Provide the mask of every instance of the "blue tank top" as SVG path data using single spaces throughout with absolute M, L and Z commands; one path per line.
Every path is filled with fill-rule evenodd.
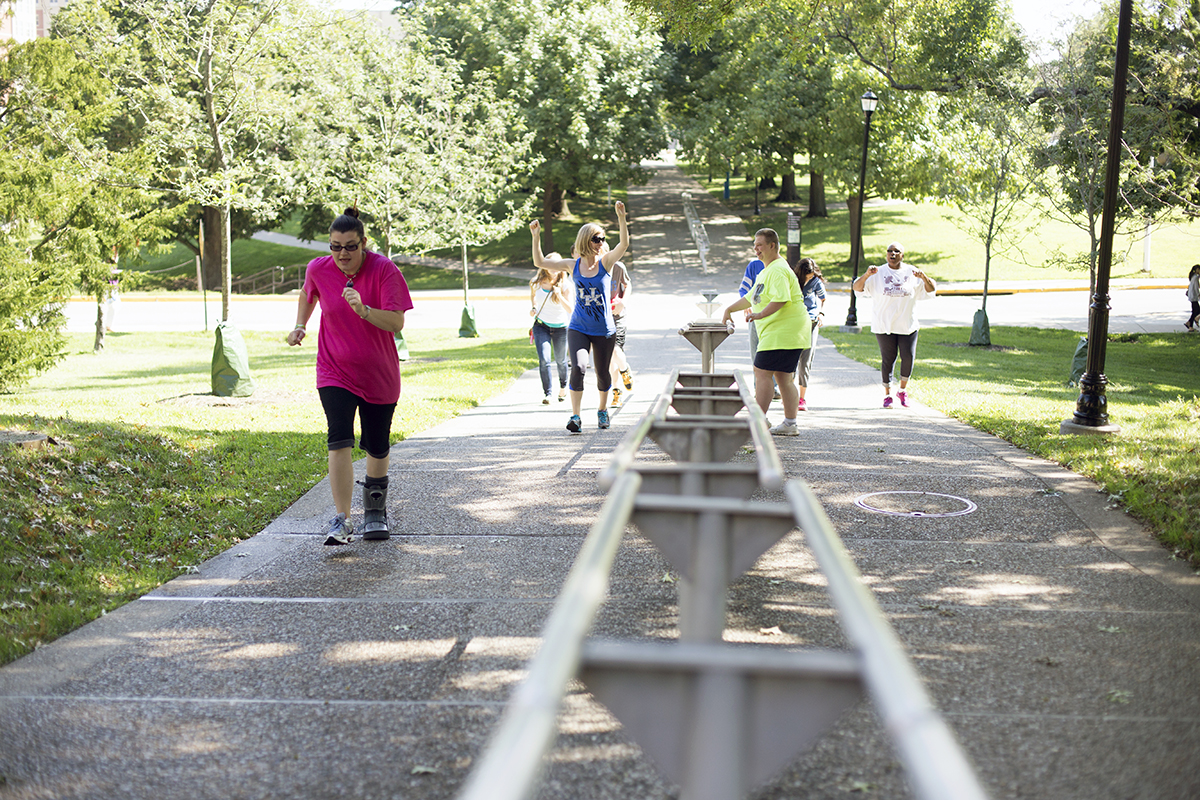
M 611 275 L 606 271 L 602 262 L 598 262 L 598 274 L 590 278 L 583 278 L 580 271 L 581 259 L 577 259 L 574 266 L 573 277 L 575 288 L 575 306 L 568 328 L 593 336 L 611 336 L 615 334 L 615 325 L 613 320 L 610 301 L 611 289 Z

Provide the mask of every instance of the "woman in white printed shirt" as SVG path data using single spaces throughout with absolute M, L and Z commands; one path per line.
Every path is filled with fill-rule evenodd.
M 916 302 L 936 295 L 936 283 L 924 273 L 903 261 L 903 247 L 898 241 L 888 245 L 886 264 L 879 266 L 872 266 L 853 283 L 853 290 L 860 295 L 872 299 L 872 319 L 871 328 L 879 344 L 882 362 L 881 371 L 884 393 L 883 408 L 892 408 L 891 381 L 892 371 L 898 355 L 901 362 L 898 398 L 901 405 L 907 407 L 909 400 L 907 387 L 913 368 L 920 325 L 915 313 Z

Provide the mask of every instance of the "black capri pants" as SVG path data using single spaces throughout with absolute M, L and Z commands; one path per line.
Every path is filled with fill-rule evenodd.
M 911 376 L 913 368 L 919 331 L 914 331 L 909 334 L 876 334 L 882 359 L 881 371 L 883 384 L 890 384 L 893 368 L 898 354 L 901 362 L 900 378 L 907 381 Z
M 570 373 L 568 385 L 571 391 L 583 391 L 584 368 L 578 363 L 578 351 L 591 349 L 593 366 L 595 372 L 598 391 L 605 392 L 611 388 L 611 360 L 615 344 L 615 336 L 603 336 L 591 335 L 569 328 L 567 334 L 568 349 L 570 362 Z
M 390 450 L 390 429 L 396 404 L 372 404 L 346 389 L 338 386 L 318 387 L 318 392 L 326 416 L 328 433 L 327 438 L 329 451 L 352 447 L 354 443 L 354 416 L 358 413 L 361 428 L 360 449 L 376 459 L 386 458 Z

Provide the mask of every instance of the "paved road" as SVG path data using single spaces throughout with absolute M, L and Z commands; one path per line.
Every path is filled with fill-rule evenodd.
M 1086 331 L 1091 298 L 1086 289 L 1053 289 L 990 296 L 986 305 L 991 326 L 1039 327 Z M 635 292 L 629 304 L 629 326 L 650 328 L 679 327 L 697 317 L 696 303 L 701 302 L 700 289 L 726 290 L 720 300 L 732 301 L 745 263 L 697 280 L 692 294 L 639 290 L 640 280 L 647 277 L 646 270 L 634 270 Z M 1187 310 L 1182 288 L 1115 289 L 1111 294 L 1110 332 L 1182 332 Z M 118 331 L 205 330 L 204 304 L 197 300 L 129 297 L 122 300 L 115 319 Z M 518 328 L 528 325 L 528 290 L 518 289 L 488 289 L 470 294 L 479 327 L 492 330 Z M 231 303 L 231 322 L 245 330 L 289 330 L 295 319 L 295 296 L 273 298 L 237 297 Z M 416 307 L 405 319 L 409 329 L 458 328 L 463 302 L 462 291 L 413 293 Z M 981 307 L 981 297 L 945 293 L 919 308 L 925 326 L 971 326 L 975 311 Z M 69 331 L 90 332 L 95 324 L 95 303 L 87 301 L 72 301 L 66 308 Z M 850 295 L 836 286 L 827 303 L 827 319 L 838 324 L 845 321 Z M 208 329 L 220 318 L 220 299 L 208 302 Z M 868 315 L 860 311 L 860 324 L 869 322 Z
M 257 535 L 187 575 L 0 670 L 0 798 L 453 798 L 531 654 L 553 599 L 602 500 L 594 476 L 676 365 L 698 366 L 698 356 L 674 331 L 697 291 L 713 279 L 686 263 L 687 232 L 674 203 L 683 176 L 665 167 L 628 201 L 639 228 L 634 273 L 665 306 L 645 305 L 631 338 L 636 390 L 607 432 L 592 427 L 594 398 L 587 394 L 584 435 L 566 435 L 562 406 L 541 407 L 535 373 L 526 373 L 503 395 L 393 447 L 389 508 L 397 533 L 390 541 L 325 549 L 318 532 L 333 507 L 326 482 L 319 484 Z M 824 349 L 818 352 L 803 435 L 778 441 L 787 474 L 810 482 L 994 799 L 1116 800 L 1199 797 L 1200 777 L 1193 764 L 1200 740 L 1200 581 L 1085 479 L 922 407 L 878 409 L 877 372 Z M 800 532 L 792 532 L 731 587 L 726 641 L 800 647 L 845 647 L 819 572 Z M 578 688 L 566 700 L 541 799 L 677 797 L 609 713 Z M 866 702 L 841 719 L 819 743 L 754 794 L 755 798 L 911 797 L 886 733 Z M 670 565 L 632 528 L 623 542 L 595 634 L 647 640 L 673 639 L 677 612 Z M 975 512 L 958 516 L 880 514 L 855 504 L 878 492 L 935 493 L 975 504 Z M 728 236 L 709 206 L 714 250 L 735 262 L 744 235 Z M 717 352 L 717 369 L 747 367 L 745 343 L 735 337 Z M 639 457 L 662 461 L 661 451 L 647 445 Z

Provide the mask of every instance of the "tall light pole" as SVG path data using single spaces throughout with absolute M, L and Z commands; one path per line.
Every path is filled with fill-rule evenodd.
M 852 282 L 857 280 L 859 263 L 862 257 L 863 208 L 865 188 L 865 177 L 871 115 L 877 106 L 878 98 L 869 88 L 861 97 L 861 106 L 865 116 L 858 199 L 858 212 L 855 229 L 852 233 L 851 256 L 853 273 Z M 852 287 L 849 308 L 844 328 L 857 330 L 856 297 Z
M 1106 180 L 1102 211 L 1100 246 L 1098 257 L 1096 282 L 1090 308 L 1086 368 L 1080 380 L 1080 393 L 1073 416 L 1060 424 L 1060 434 L 1097 434 L 1120 433 L 1120 428 L 1108 421 L 1106 392 L 1107 378 L 1104 373 L 1109 317 L 1109 282 L 1120 175 L 1120 160 L 1123 141 L 1123 125 L 1131 33 L 1132 0 L 1121 0 L 1119 10 L 1106 172 Z

